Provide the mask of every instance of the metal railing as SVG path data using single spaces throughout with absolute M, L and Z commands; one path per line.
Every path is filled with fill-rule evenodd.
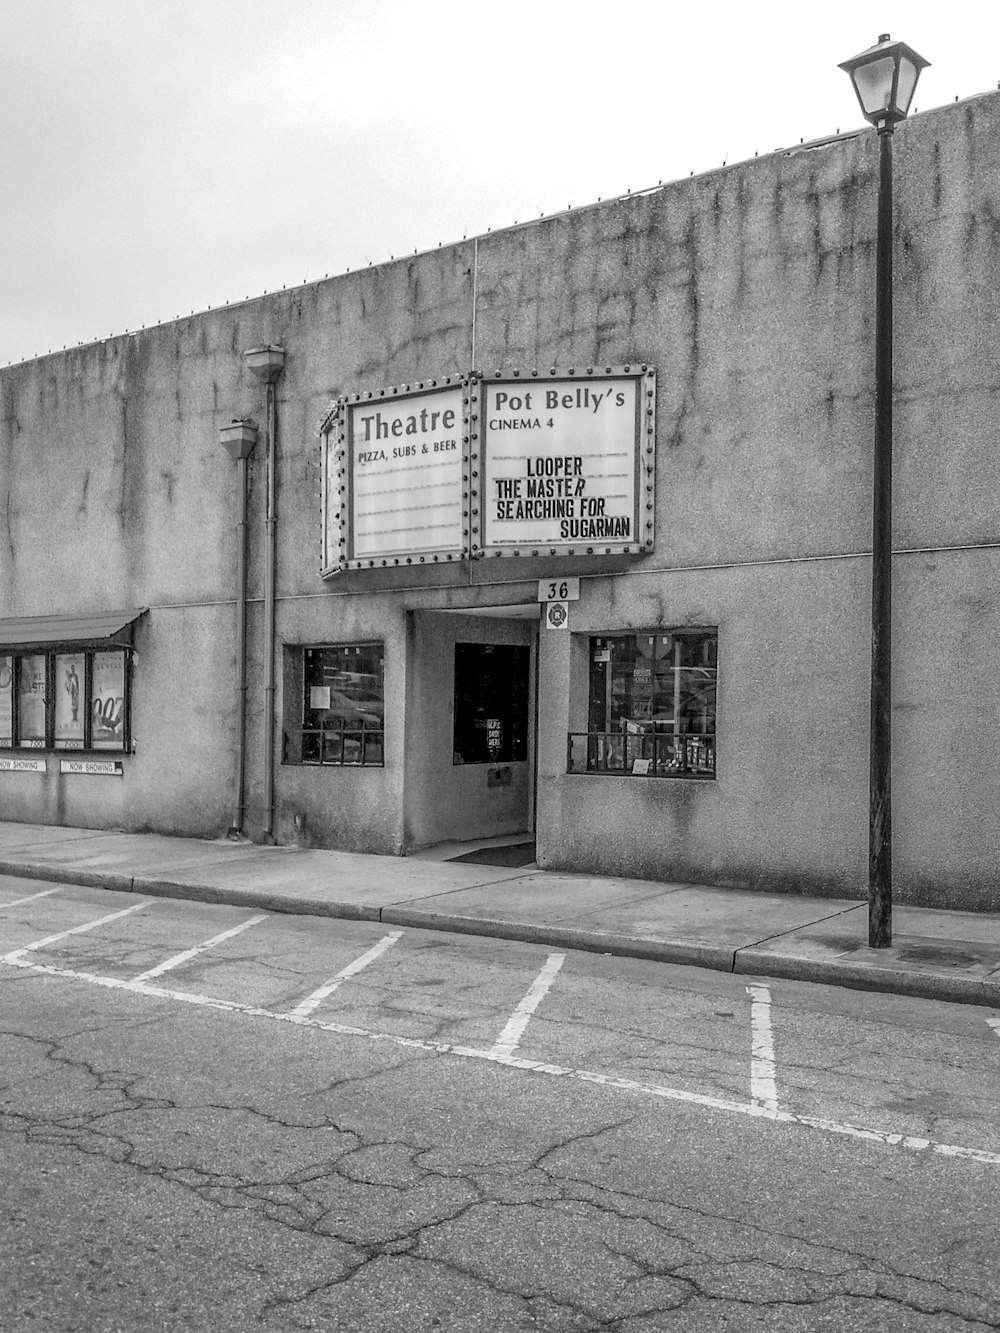
M 678 777 L 712 780 L 715 776 L 715 733 L 685 733 L 677 736 L 663 733 L 629 733 L 619 732 L 568 733 L 567 772 L 572 773 L 598 773 L 666 778 Z
M 338 728 L 327 726 L 319 728 L 303 728 L 301 763 L 335 766 L 384 766 L 384 733 L 380 730 Z

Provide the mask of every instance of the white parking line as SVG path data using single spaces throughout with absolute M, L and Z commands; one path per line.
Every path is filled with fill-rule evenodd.
M 133 978 L 133 982 L 143 982 L 160 975 L 181 965 L 190 959 L 258 923 L 267 919 L 267 914 L 259 914 L 237 926 L 223 932 L 196 946 L 171 957 L 158 965 Z
M 544 1062 L 431 1040 L 369 1030 L 336 1022 L 271 1011 L 261 1007 L 56 967 L 18 957 L 22 950 L 1 960 L 39 974 L 81 981 L 105 987 L 273 1021 L 284 1022 L 333 1033 L 431 1053 L 485 1061 L 544 1076 L 568 1078 L 608 1088 L 696 1106 L 728 1114 L 813 1129 L 859 1141 L 1000 1167 L 1000 1153 L 952 1144 L 768 1108 L 756 1102 L 736 1102 L 612 1075 Z
M 404 933 L 400 930 L 383 937 L 377 944 L 342 969 L 329 980 L 309 995 L 294 1009 L 289 1012 L 289 1017 L 306 1017 L 345 980 L 358 973 L 393 945 Z
M 69 886 L 65 885 L 57 885 L 57 886 L 13 901 L 0 904 L 3 909 L 11 908 L 20 906 L 65 890 Z
M 496 1057 L 512 1056 L 531 1017 L 548 991 L 565 958 L 564 953 L 550 955 L 524 999 L 520 1003 L 492 1048 L 491 1054 Z
M 764 986 L 747 986 L 746 991 L 751 997 L 751 1101 L 766 1111 L 777 1111 L 778 1107 L 775 1071 L 775 1064 L 770 1011 L 771 1000 L 769 987 Z
M 65 930 L 22 947 L 4 956 L 0 961 L 16 964 L 23 954 L 39 949 L 72 935 L 89 931 L 104 924 L 147 907 L 149 902 L 145 901 L 107 915 L 90 922 Z

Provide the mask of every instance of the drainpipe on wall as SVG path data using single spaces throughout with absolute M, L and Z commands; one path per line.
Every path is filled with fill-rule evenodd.
M 256 443 L 258 432 L 256 425 L 248 419 L 235 419 L 230 425 L 220 428 L 220 442 L 237 464 L 238 517 L 237 532 L 236 670 L 237 720 L 237 749 L 235 787 L 236 797 L 233 821 L 226 835 L 236 841 L 243 836 L 245 803 L 246 705 L 246 614 L 247 592 L 247 522 L 248 462 Z
M 269 345 L 243 353 L 249 368 L 266 386 L 267 406 L 266 447 L 266 497 L 264 583 L 264 630 L 263 659 L 264 677 L 263 822 L 262 841 L 273 844 L 274 802 L 275 656 L 275 582 L 276 560 L 276 439 L 277 425 L 275 385 L 284 367 L 285 351 L 281 346 Z

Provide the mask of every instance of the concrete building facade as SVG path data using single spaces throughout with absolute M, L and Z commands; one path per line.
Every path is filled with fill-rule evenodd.
M 264 389 L 247 367 L 246 349 L 278 344 L 286 351 L 276 401 L 275 709 L 269 722 L 263 705 L 265 463 L 262 439 L 250 461 L 245 833 L 258 838 L 267 824 L 262 773 L 265 728 L 274 729 L 273 836 L 280 842 L 400 854 L 441 841 L 530 832 L 543 867 L 853 896 L 866 892 L 867 859 L 876 142 L 866 130 L 36 360 L 0 370 L 0 667 L 10 674 L 0 804 L 3 819 L 221 837 L 234 821 L 236 756 L 237 469 L 219 444 L 219 429 L 236 417 L 265 422 Z M 995 684 L 1000 605 L 1000 95 L 991 94 L 915 117 L 896 132 L 895 408 L 893 785 L 895 888 L 901 902 L 1000 909 L 1000 715 Z M 321 575 L 322 426 L 335 400 L 481 373 L 581 379 L 619 367 L 655 369 L 655 534 L 652 549 L 405 563 Z M 312 653 L 339 664 L 350 648 L 374 675 L 361 752 L 340 736 L 337 762 L 310 762 L 309 709 L 331 708 Z M 673 652 L 701 682 L 700 724 L 665 705 L 659 751 L 653 697 Z M 99 715 L 120 652 L 127 670 L 121 734 L 70 717 L 73 673 Z M 563 627 L 539 621 L 538 581 L 580 580 Z M 493 746 L 488 702 L 520 673 L 504 742 Z M 48 717 L 32 744 L 28 716 L 32 671 Z M 490 753 L 464 752 L 463 711 L 478 709 L 468 747 L 489 736 Z

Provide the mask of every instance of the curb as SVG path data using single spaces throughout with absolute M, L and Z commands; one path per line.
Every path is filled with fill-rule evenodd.
M 739 975 L 765 976 L 844 988 L 995 1008 L 1000 1008 L 1000 984 L 986 979 L 952 976 L 936 973 L 830 959 L 808 959 L 791 955 L 772 954 L 752 945 L 737 951 L 733 971 Z
M 445 914 L 402 906 L 380 907 L 189 883 L 103 871 L 89 871 L 72 867 L 0 860 L 1 875 L 184 900 L 261 909 L 275 913 L 374 922 L 448 933 L 456 933 L 713 970 L 748 976 L 765 976 L 794 981 L 1000 1009 L 1000 982 L 830 959 L 819 959 L 769 952 L 756 944 L 737 948 L 678 941 L 641 939 L 631 936 L 523 922 Z
M 16 878 L 28 878 L 44 881 L 107 889 L 127 893 L 132 891 L 133 877 L 112 872 L 89 871 L 68 866 L 43 864 L 37 865 L 29 863 L 0 860 L 0 874 Z
M 617 956 L 625 956 L 660 962 L 687 965 L 728 972 L 733 972 L 734 954 L 732 948 L 675 941 L 644 940 L 634 937 L 513 921 L 425 912 L 418 909 L 388 907 L 383 910 L 379 919 L 383 923 L 426 929 L 467 934 Z
M 213 904 L 249 907 L 277 913 L 376 922 L 381 920 L 380 909 L 376 906 L 316 900 L 284 894 L 271 893 L 265 890 L 256 892 L 233 888 L 196 884 L 180 883 L 164 879 L 134 877 L 129 891 L 153 896 L 205 902 Z

